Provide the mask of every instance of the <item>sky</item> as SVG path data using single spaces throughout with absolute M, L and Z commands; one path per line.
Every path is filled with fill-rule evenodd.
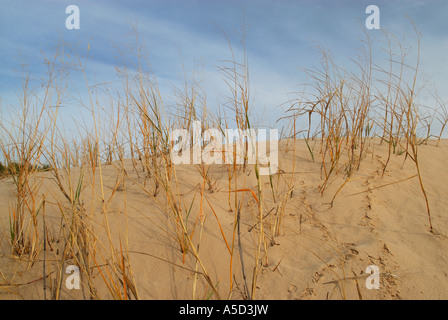
M 228 41 L 230 39 L 237 61 L 243 58 L 242 25 L 245 30 L 245 47 L 249 67 L 251 107 L 254 120 L 269 127 L 275 126 L 277 119 L 285 115 L 289 102 L 308 80 L 304 71 L 320 64 L 318 45 L 331 51 L 337 62 L 349 68 L 353 67 L 351 60 L 359 57 L 364 32 L 374 39 L 373 43 L 379 56 L 384 45 L 384 31 L 389 31 L 410 40 L 413 36 L 412 20 L 423 35 L 421 57 L 421 80 L 429 90 L 422 93 L 422 99 L 431 104 L 430 94 L 436 92 L 444 101 L 448 101 L 448 18 L 448 0 L 340 0 L 253 1 L 177 0 L 124 1 L 112 0 L 81 1 L 19 0 L 10 1 L 0 0 L 0 108 L 17 106 L 17 93 L 20 86 L 18 72 L 25 63 L 37 83 L 44 74 L 43 55 L 50 55 L 59 41 L 73 44 L 85 53 L 88 47 L 89 58 L 86 62 L 90 84 L 118 81 L 115 68 L 120 64 L 120 51 L 133 46 L 132 25 L 139 32 L 151 69 L 157 78 L 162 92 L 168 94 L 173 86 L 181 87 L 186 73 L 188 78 L 193 74 L 207 93 L 209 109 L 214 109 L 230 96 L 219 68 L 232 57 Z M 380 30 L 367 30 L 365 24 L 367 18 L 366 7 L 373 4 L 380 8 Z M 70 5 L 77 5 L 80 11 L 80 29 L 66 29 L 66 7 Z M 76 105 L 71 105 L 62 116 L 68 119 L 76 118 L 81 111 Z M 82 89 L 83 79 L 74 77 L 72 87 Z M 80 89 L 80 97 L 85 95 Z

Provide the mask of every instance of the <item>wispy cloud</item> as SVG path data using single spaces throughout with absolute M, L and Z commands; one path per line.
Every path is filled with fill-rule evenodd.
M 123 1 L 29 1 L 17 0 L 11 3 L 0 2 L 0 27 L 4 32 L 0 33 L 0 95 L 12 99 L 16 70 L 20 68 L 19 52 L 30 66 L 30 70 L 37 75 L 44 72 L 44 66 L 40 64 L 40 51 L 47 52 L 60 40 L 78 44 L 82 52 L 89 46 L 91 78 L 98 82 L 113 81 L 116 66 L 120 59 L 117 49 L 126 50 L 136 45 L 129 32 L 134 23 L 147 50 L 149 61 L 164 90 L 168 91 L 171 85 L 181 85 L 185 67 L 187 73 L 195 69 L 208 93 L 211 105 L 221 103 L 226 88 L 221 75 L 217 70 L 222 61 L 231 57 L 225 33 L 230 38 L 237 57 L 242 58 L 241 27 L 244 19 L 246 27 L 246 48 L 249 62 L 254 113 L 266 118 L 268 124 L 284 114 L 278 106 L 289 99 L 288 93 L 297 89 L 306 80 L 302 70 L 319 64 L 319 56 L 315 44 L 324 45 L 333 52 L 338 62 L 349 63 L 349 59 L 357 57 L 366 16 L 365 9 L 371 1 L 227 1 L 223 2 L 207 1 L 133 1 L 131 5 Z M 447 21 L 443 17 L 448 5 L 443 1 L 390 1 L 374 1 L 381 9 L 381 28 L 391 30 L 400 34 L 410 30 L 411 26 L 406 16 L 413 20 L 423 34 L 422 62 L 421 69 L 427 77 L 439 86 L 442 94 L 448 84 L 445 77 L 448 66 L 444 53 L 447 48 Z M 65 30 L 66 5 L 78 4 L 81 14 L 81 30 Z M 374 31 L 370 34 L 381 40 L 381 31 Z M 380 40 L 374 44 L 381 47 Z

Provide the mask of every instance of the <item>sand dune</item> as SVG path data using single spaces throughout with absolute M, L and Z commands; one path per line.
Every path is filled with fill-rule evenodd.
M 304 140 L 297 140 L 294 160 L 293 141 L 282 140 L 279 147 L 279 172 L 273 176 L 273 191 L 268 176 L 263 177 L 263 240 L 260 257 L 261 263 L 256 283 L 254 299 L 448 299 L 448 214 L 448 172 L 445 168 L 448 151 L 448 141 L 443 140 L 437 148 L 433 140 L 419 147 L 420 164 L 431 211 L 434 233 L 430 233 L 425 202 L 417 178 L 414 164 L 402 154 L 393 154 L 385 172 L 382 176 L 389 146 L 369 139 L 369 149 L 359 168 L 345 183 L 343 171 L 334 175 L 323 195 L 318 191 L 322 182 L 321 161 L 312 161 Z M 102 299 L 112 298 L 110 286 L 124 282 L 129 297 L 134 290 L 140 299 L 244 299 L 252 283 L 260 227 L 257 218 L 257 181 L 252 165 L 238 171 L 238 177 L 238 200 L 241 204 L 239 238 L 236 226 L 235 194 L 231 192 L 229 205 L 228 173 L 224 165 L 211 165 L 209 173 L 213 187 L 209 190 L 195 165 L 178 165 L 175 169 L 176 193 L 184 210 L 186 227 L 210 281 L 217 288 L 215 294 L 190 248 L 182 253 L 178 238 L 178 228 L 172 216 L 164 210 L 168 202 L 162 187 L 154 198 L 148 194 L 154 189 L 152 179 L 146 177 L 137 160 L 135 168 L 131 160 L 126 160 L 122 171 L 118 162 L 101 166 L 106 211 L 102 210 L 99 169 L 83 172 L 82 203 L 85 216 L 79 232 L 85 232 L 90 240 L 90 275 L 81 274 L 81 290 L 69 290 L 65 285 L 67 265 L 80 263 L 80 257 L 62 256 L 71 218 L 62 218 L 64 210 L 56 203 L 63 203 L 63 197 L 54 182 L 51 172 L 38 173 L 34 178 L 38 187 L 35 196 L 45 195 L 46 248 L 43 247 L 43 213 L 38 217 L 39 245 L 38 256 L 31 264 L 26 254 L 19 257 L 11 252 L 9 225 L 10 209 L 16 199 L 10 178 L 0 179 L 1 222 L 0 299 L 39 299 L 51 297 L 59 280 L 61 299 L 89 299 L 89 289 Z M 372 264 L 379 268 L 380 289 L 368 289 L 366 268 Z M 103 265 L 127 265 L 125 275 L 107 275 L 114 268 Z M 80 168 L 72 168 L 72 184 L 78 183 Z M 44 260 L 46 269 L 45 290 L 43 271 Z

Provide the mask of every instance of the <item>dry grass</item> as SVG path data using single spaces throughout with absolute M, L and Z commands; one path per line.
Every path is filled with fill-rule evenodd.
M 446 104 L 437 98 L 439 106 L 436 113 L 424 117 L 417 103 L 418 59 L 410 84 L 405 81 L 403 74 L 408 65 L 403 44 L 397 43 L 402 61 L 390 61 L 390 70 L 379 69 L 372 60 L 372 40 L 366 39 L 363 59 L 356 61 L 358 72 L 349 72 L 336 65 L 327 51 L 322 51 L 322 68 L 306 71 L 315 91 L 310 96 L 303 96 L 289 108 L 290 127 L 286 129 L 293 143 L 293 168 L 288 174 L 271 174 L 266 180 L 261 176 L 259 158 L 252 168 L 247 161 L 252 141 L 251 136 L 245 138 L 242 154 L 237 154 L 236 141 L 229 141 L 234 150 L 221 156 L 235 161 L 221 165 L 228 179 L 219 183 L 211 172 L 214 165 L 196 164 L 197 172 L 201 182 L 188 193 L 182 193 L 178 171 L 170 158 L 171 134 L 174 129 L 186 129 L 193 139 L 194 121 L 201 121 L 201 133 L 213 127 L 224 133 L 232 121 L 239 130 L 255 131 L 251 119 L 248 60 L 246 54 L 239 60 L 228 41 L 232 59 L 224 61 L 220 69 L 229 88 L 229 102 L 225 109 L 231 115 L 210 114 L 205 94 L 195 80 L 185 82 L 184 88 L 174 90 L 178 103 L 171 115 L 144 55 L 138 34 L 135 30 L 136 48 L 132 57 L 123 55 L 124 66 L 117 69 L 120 86 L 103 90 L 98 86 L 89 84 L 84 59 L 64 43 L 51 60 L 45 59 L 48 70 L 43 93 L 32 92 L 29 85 L 29 74 L 24 74 L 19 111 L 10 118 L 1 122 L 2 134 L 0 146 L 3 157 L 0 172 L 11 179 L 16 201 L 10 205 L 9 241 L 11 256 L 26 262 L 28 268 L 42 264 L 43 299 L 60 299 L 66 266 L 76 264 L 81 270 L 83 299 L 139 299 L 140 295 L 131 262 L 131 253 L 136 253 L 129 244 L 128 216 L 131 206 L 127 200 L 128 185 L 133 184 L 146 198 L 166 219 L 166 225 L 157 225 L 164 234 L 176 244 L 181 264 L 146 252 L 138 252 L 194 274 L 192 298 L 230 299 L 237 293 L 242 299 L 256 299 L 258 277 L 263 266 L 268 264 L 269 247 L 281 233 L 285 213 L 297 187 L 296 140 L 303 132 L 312 161 L 320 162 L 322 182 L 318 191 L 323 195 L 338 175 L 343 175 L 344 181 L 333 196 L 332 205 L 340 191 L 360 167 L 376 136 L 388 144 L 389 156 L 383 168 L 384 173 L 392 155 L 400 147 L 414 164 L 426 205 L 430 231 L 434 232 L 418 154 L 419 146 L 431 137 L 431 126 L 434 119 L 441 123 L 438 142 L 448 121 Z M 78 138 L 71 140 L 64 135 L 59 116 L 61 106 L 68 96 L 67 80 L 74 71 L 82 75 L 89 95 L 89 103 L 79 103 L 91 113 L 90 126 L 79 124 Z M 211 220 L 217 223 L 216 233 L 224 248 L 222 254 L 229 258 L 228 273 L 219 275 L 209 271 L 214 267 L 202 258 L 201 244 Z M 232 225 L 226 225 L 216 211 L 211 197 L 218 192 L 224 193 L 228 200 L 228 210 L 233 213 Z M 252 245 L 248 247 L 242 229 L 242 215 L 251 217 Z M 111 191 L 106 188 L 103 171 L 106 167 L 115 169 L 117 179 Z M 111 213 L 111 204 L 119 197 L 123 203 L 123 215 L 119 217 Z M 15 282 L 0 273 L 0 289 L 12 291 Z M 375 72 L 387 79 L 385 86 L 376 86 Z M 245 178 L 254 172 L 257 187 L 248 186 Z M 109 102 L 106 113 L 98 101 L 102 93 Z M 298 121 L 304 117 L 308 123 L 308 128 L 297 128 Z M 425 134 L 422 139 L 417 134 L 423 124 Z M 132 169 L 126 166 L 126 158 L 131 158 Z M 203 148 L 208 141 L 199 141 L 199 148 Z M 420 50 L 420 39 L 417 32 L 417 49 Z M 389 41 L 390 57 L 395 56 Z M 155 224 L 153 218 L 138 213 Z M 346 277 L 342 266 L 343 276 L 337 275 L 339 280 Z M 237 157 L 242 157 L 243 163 L 237 164 Z M 42 168 L 50 169 L 43 175 Z M 344 285 L 340 290 L 345 297 Z

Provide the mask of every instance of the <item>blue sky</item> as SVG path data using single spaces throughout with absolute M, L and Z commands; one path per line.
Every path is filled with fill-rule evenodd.
M 448 20 L 446 16 L 448 1 L 444 0 L 317 1 L 259 1 L 171 1 L 167 0 L 139 1 L 98 0 L 94 1 L 45 1 L 0 0 L 0 88 L 1 106 L 14 106 L 16 93 L 19 87 L 16 71 L 20 69 L 21 60 L 27 64 L 36 81 L 43 74 L 42 53 L 50 53 L 59 39 L 77 44 L 82 52 L 89 45 L 89 76 L 97 82 L 116 81 L 115 68 L 119 60 L 115 46 L 125 49 L 134 43 L 128 33 L 134 23 L 143 39 L 149 61 L 163 92 L 169 92 L 172 85 L 182 85 L 184 70 L 189 74 L 194 69 L 204 88 L 211 108 L 222 102 L 229 93 L 226 89 L 222 74 L 218 72 L 218 66 L 231 57 L 225 34 L 231 39 L 237 58 L 242 58 L 241 29 L 243 18 L 246 25 L 246 47 L 249 64 L 252 107 L 254 120 L 269 126 L 275 125 L 275 120 L 284 115 L 281 105 L 289 99 L 295 97 L 291 93 L 302 90 L 300 86 L 307 80 L 302 70 L 319 65 L 319 53 L 315 45 L 320 44 L 331 50 L 339 64 L 350 66 L 350 58 L 356 59 L 359 54 L 360 42 L 368 15 L 364 11 L 369 4 L 376 4 L 380 9 L 381 29 L 367 32 L 376 39 L 374 43 L 379 53 L 384 39 L 380 30 L 391 30 L 399 35 L 406 33 L 412 38 L 412 27 L 407 17 L 413 20 L 423 35 L 421 69 L 422 81 L 427 81 L 430 91 L 436 90 L 444 100 L 448 101 Z M 69 30 L 65 28 L 66 13 L 64 8 L 73 4 L 80 8 L 80 30 Z M 67 119 L 79 112 L 75 106 L 65 112 Z M 74 87 L 82 87 L 81 82 L 73 78 Z M 423 99 L 429 99 L 429 94 L 423 93 Z

